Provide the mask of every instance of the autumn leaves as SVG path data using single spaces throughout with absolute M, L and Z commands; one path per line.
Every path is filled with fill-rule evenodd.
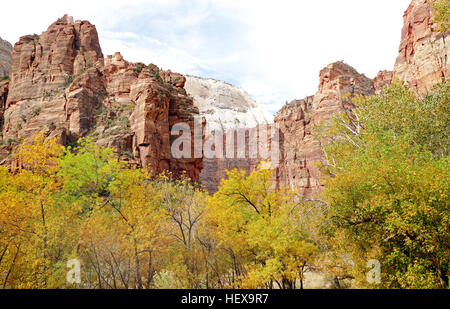
M 318 138 L 323 138 L 327 160 L 322 162 L 322 169 L 327 176 L 325 190 L 315 201 L 302 201 L 295 192 L 287 188 L 274 189 L 272 183 L 273 171 L 262 165 L 248 176 L 244 171 L 230 170 L 215 195 L 211 196 L 188 179 L 173 180 L 169 175 L 150 175 L 147 170 L 130 167 L 109 149 L 101 149 L 88 139 L 81 139 L 75 148 L 64 148 L 42 133 L 16 148 L 12 170 L 0 166 L 0 288 L 93 288 L 116 289 L 189 288 L 268 288 L 291 289 L 305 287 L 305 272 L 316 271 L 327 273 L 337 287 L 390 288 L 440 288 L 448 286 L 449 260 L 449 191 L 448 129 L 449 125 L 449 85 L 444 83 L 436 88 L 435 92 L 419 100 L 405 85 L 396 82 L 379 96 L 355 98 L 352 112 L 337 118 Z M 67 261 L 79 259 L 81 268 L 81 284 L 66 283 Z M 375 283 L 366 281 L 367 261 L 379 261 L 381 272 L 380 280 Z

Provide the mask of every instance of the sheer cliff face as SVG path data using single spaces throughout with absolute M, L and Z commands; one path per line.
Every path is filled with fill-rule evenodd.
M 11 57 L 12 47 L 10 43 L 0 38 L 0 78 L 3 76 L 8 76 L 10 72 L 11 64 Z
M 448 79 L 450 75 L 449 57 L 450 51 L 450 43 L 448 37 L 450 30 L 443 34 L 438 32 L 437 26 L 433 22 L 431 1 L 423 0 L 413 0 L 404 15 L 404 23 L 399 50 L 399 55 L 396 62 L 394 70 L 394 78 L 406 81 L 420 96 L 430 91 L 435 84 L 441 82 L 443 78 Z
M 259 125 L 273 123 L 273 116 L 262 110 L 250 96 L 246 91 L 241 88 L 219 81 L 212 79 L 205 79 L 197 77 L 187 76 L 185 88 L 188 94 L 193 98 L 195 106 L 199 109 L 200 115 L 206 119 L 206 126 L 205 130 L 207 139 L 214 135 L 221 136 L 232 130 L 248 131 L 248 127 L 253 129 Z M 214 193 L 219 185 L 221 180 L 226 177 L 226 170 L 231 170 L 235 168 L 251 171 L 257 167 L 259 161 L 247 158 L 241 159 L 231 159 L 221 158 L 213 159 L 203 158 L 203 169 L 200 175 L 200 181 L 209 192 Z M 223 140 L 227 141 L 225 135 Z
M 75 138 L 86 134 L 94 122 L 94 109 L 99 103 L 100 94 L 104 90 L 100 73 L 95 67 L 100 66 L 103 61 L 103 55 L 99 46 L 97 33 L 95 27 L 87 22 L 72 23 L 67 16 L 50 25 L 48 30 L 39 36 L 24 36 L 15 44 L 12 55 L 12 68 L 10 76 L 9 92 L 7 97 L 3 132 L 4 140 L 15 140 L 29 136 L 43 130 L 48 130 L 52 136 L 59 136 L 64 143 L 68 134 Z
M 198 180 L 202 164 L 202 159 L 176 159 L 172 158 L 170 131 L 173 125 L 180 122 L 186 123 L 193 128 L 193 117 L 198 114 L 198 110 L 184 90 L 185 79 L 182 75 L 168 71 L 161 71 L 155 66 L 126 62 L 119 53 L 104 59 L 100 46 L 95 26 L 86 21 L 75 21 L 67 15 L 51 25 L 41 36 L 23 36 L 13 48 L 11 78 L 6 88 L 0 84 L 0 102 L 4 102 L 3 129 L 3 141 L 8 141 L 0 151 L 0 157 L 10 150 L 10 144 L 44 130 L 52 137 L 58 137 L 62 143 L 73 142 L 84 136 L 91 135 L 99 145 L 112 147 L 122 158 L 142 166 L 148 166 L 154 174 L 167 170 L 177 176 L 185 172 L 194 180 Z
M 349 111 L 352 107 L 351 97 L 360 94 L 365 95 L 370 95 L 374 93 L 373 81 L 361 74 L 351 67 L 342 62 L 336 62 L 323 69 L 320 73 L 319 91 L 314 95 L 301 100 L 295 100 L 282 108 L 275 118 L 275 122 L 280 128 L 281 163 L 276 171 L 276 186 L 287 186 L 299 192 L 306 199 L 312 198 L 322 187 L 320 172 L 315 163 L 323 158 L 323 152 L 320 144 L 313 135 L 314 126 L 325 123 L 338 113 Z M 350 97 L 343 97 L 350 93 Z

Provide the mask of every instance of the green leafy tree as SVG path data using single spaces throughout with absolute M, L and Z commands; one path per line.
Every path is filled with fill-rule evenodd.
M 378 96 L 355 98 L 356 107 L 352 116 L 343 115 L 335 119 L 335 125 L 330 128 L 329 137 L 333 141 L 325 148 L 328 158 L 334 158 L 323 163 L 323 167 L 331 176 L 326 180 L 324 199 L 329 204 L 329 222 L 327 230 L 336 261 L 331 268 L 336 272 L 340 268 L 340 276 L 354 278 L 357 284 L 364 287 L 373 287 L 366 282 L 366 263 L 371 259 L 380 260 L 382 268 L 382 282 L 375 287 L 394 288 L 444 288 L 448 286 L 450 251 L 449 216 L 450 192 L 449 143 L 448 136 L 450 124 L 449 96 L 450 90 L 448 83 L 437 86 L 434 93 L 422 99 L 417 99 L 407 86 L 397 82 Z

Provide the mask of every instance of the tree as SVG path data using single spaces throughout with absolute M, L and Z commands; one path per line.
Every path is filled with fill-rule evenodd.
M 302 281 L 306 267 L 313 263 L 318 248 L 309 238 L 308 232 L 302 224 L 302 211 L 303 204 L 297 200 L 295 192 L 286 188 L 279 190 L 272 190 L 272 183 L 270 179 L 274 170 L 263 170 L 259 169 L 247 176 L 245 171 L 232 170 L 228 172 L 228 179 L 222 181 L 218 191 L 211 199 L 208 206 L 207 219 L 214 230 L 214 236 L 217 240 L 217 250 L 223 251 L 223 257 L 227 259 L 229 267 L 230 286 L 249 288 L 273 288 L 275 284 L 280 288 L 296 288 L 298 283 Z
M 161 194 L 161 202 L 167 213 L 167 233 L 171 238 L 171 266 L 167 269 L 172 272 L 179 281 L 179 285 L 186 288 L 202 288 L 210 286 L 208 274 L 208 258 L 202 250 L 201 242 L 199 234 L 207 200 L 206 198 L 207 194 L 196 185 L 192 183 L 190 179 L 183 177 L 179 180 L 171 179 L 170 175 L 163 174 L 158 177 L 154 184 L 157 189 Z
M 357 285 L 369 287 L 365 279 L 367 261 L 371 259 L 380 260 L 382 268 L 382 283 L 377 287 L 392 288 L 435 288 L 448 286 L 449 258 L 449 200 L 450 188 L 448 131 L 450 126 L 449 96 L 450 89 L 448 84 L 438 85 L 434 93 L 422 99 L 416 98 L 406 85 L 395 83 L 380 95 L 367 98 L 361 97 L 354 100 L 356 106 L 353 116 L 337 118 L 329 131 L 332 141 L 325 150 L 329 157 L 333 155 L 334 163 L 324 162 L 323 167 L 330 173 L 325 185 L 324 200 L 329 204 L 329 222 L 327 230 L 337 263 L 332 263 L 335 271 L 340 268 L 340 276 L 354 278 Z
M 1 210 L 0 228 L 2 241 L 2 258 L 0 262 L 0 269 L 5 270 L 6 275 L 3 279 L 3 287 L 34 288 L 43 288 L 60 287 L 64 282 L 59 275 L 63 267 L 60 261 L 73 243 L 71 229 L 74 216 L 73 209 L 61 204 L 58 200 L 57 195 L 61 185 L 56 174 L 60 165 L 60 158 L 63 148 L 53 139 L 48 139 L 45 133 L 41 133 L 36 136 L 24 141 L 16 150 L 14 155 L 16 166 L 11 173 L 2 168 L 0 200 Z

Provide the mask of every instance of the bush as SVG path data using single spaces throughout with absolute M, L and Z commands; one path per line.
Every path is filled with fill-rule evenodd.
M 142 71 L 144 66 L 140 63 L 137 63 L 134 69 L 134 72 L 137 77 Z
M 73 82 L 74 81 L 74 77 L 70 75 L 66 75 L 64 78 L 64 81 L 60 86 L 64 88 L 68 88 Z
M 39 107 L 37 107 L 33 109 L 32 114 L 35 116 L 39 115 L 41 111 L 41 108 Z

